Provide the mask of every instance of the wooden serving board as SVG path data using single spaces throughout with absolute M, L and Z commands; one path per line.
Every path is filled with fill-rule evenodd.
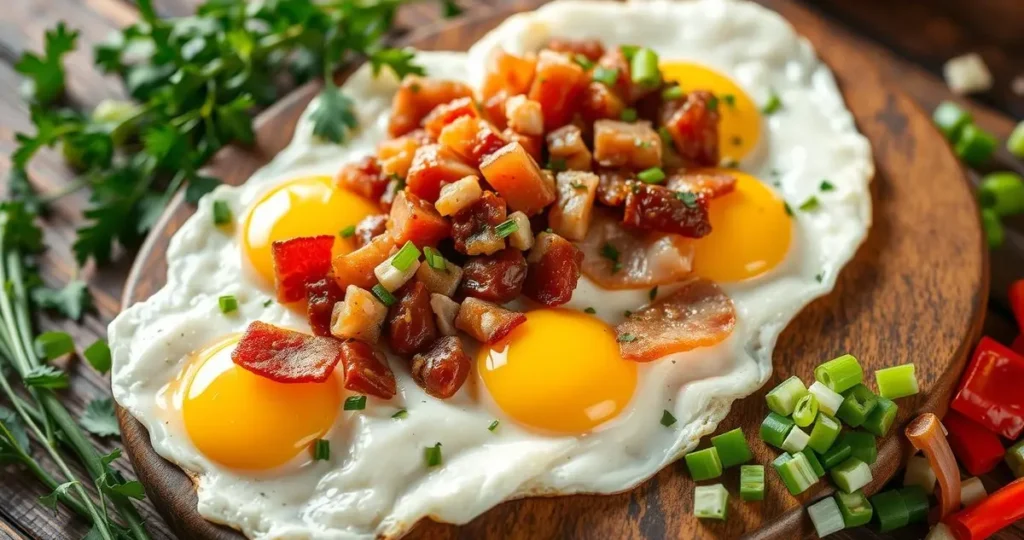
M 875 220 L 867 241 L 841 275 L 833 293 L 807 307 L 780 336 L 774 356 L 775 373 L 762 390 L 737 403 L 718 431 L 743 427 L 759 464 L 769 464 L 778 453 L 758 440 L 758 427 L 766 412 L 763 393 L 794 373 L 810 381 L 814 365 L 848 351 L 859 357 L 869 375 L 879 368 L 914 361 L 922 392 L 913 398 L 899 400 L 900 417 L 890 436 L 881 441 L 870 492 L 878 489 L 899 468 L 911 451 L 900 432 L 910 416 L 926 410 L 942 414 L 970 349 L 980 332 L 988 294 L 988 261 L 973 196 L 964 171 L 928 118 L 875 67 L 856 38 L 788 0 L 763 1 L 788 19 L 814 45 L 822 59 L 831 66 L 860 129 L 871 141 L 878 170 L 872 184 Z M 416 538 L 643 538 L 655 540 L 666 538 L 804 537 L 814 531 L 801 506 L 823 495 L 827 482 L 800 497 L 791 497 L 769 467 L 765 502 L 744 504 L 737 495 L 738 469 L 727 471 L 722 480 L 730 491 L 729 518 L 726 522 L 697 521 L 692 515 L 693 484 L 680 460 L 631 491 L 615 495 L 531 498 L 503 503 L 461 528 L 425 520 L 409 535 Z M 125 447 L 150 496 L 172 528 L 184 539 L 239 539 L 239 534 L 205 521 L 197 513 L 193 484 L 181 470 L 157 456 L 142 425 L 122 410 L 118 411 Z M 252 149 L 227 148 L 215 157 L 208 172 L 230 184 L 240 184 L 288 143 L 300 112 L 320 88 L 307 85 L 262 114 L 258 121 L 258 146 Z M 128 278 L 122 303 L 125 307 L 148 297 L 165 283 L 167 242 L 194 210 L 178 196 L 146 242 Z M 507 11 L 415 33 L 405 42 L 423 50 L 464 50 L 511 12 L 531 9 L 538 1 L 525 0 L 507 6 Z

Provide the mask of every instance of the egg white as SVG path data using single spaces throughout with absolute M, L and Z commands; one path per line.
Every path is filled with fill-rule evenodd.
M 386 137 L 387 116 L 397 81 L 387 74 L 375 80 L 365 65 L 342 88 L 356 103 L 360 126 L 343 146 L 325 144 L 313 139 L 307 113 L 301 120 L 291 144 L 241 187 L 220 187 L 205 198 L 169 244 L 167 285 L 147 300 L 125 310 L 109 326 L 114 363 L 112 389 L 116 400 L 147 427 L 155 450 L 197 477 L 200 513 L 208 519 L 234 527 L 255 538 L 356 538 L 401 535 L 423 516 L 464 524 L 505 499 L 531 494 L 608 493 L 630 489 L 696 446 L 725 417 L 732 401 L 752 393 L 770 377 L 772 352 L 779 333 L 804 305 L 832 290 L 836 277 L 865 237 L 872 217 L 868 185 L 873 172 L 869 144 L 857 131 L 828 68 L 816 58 L 812 49 L 779 15 L 746 1 L 702 0 L 689 2 L 560 2 L 509 18 L 465 53 L 421 52 L 416 58 L 430 76 L 479 82 L 486 53 L 497 46 L 519 53 L 537 49 L 553 37 L 600 38 L 607 44 L 642 44 L 656 49 L 663 59 L 692 59 L 730 76 L 761 104 L 773 89 L 787 106 L 763 121 L 760 148 L 740 164 L 743 170 L 768 182 L 777 176 L 779 195 L 792 203 L 816 194 L 822 205 L 814 212 L 797 212 L 792 249 L 783 263 L 758 279 L 723 286 L 737 306 L 735 333 L 718 345 L 642 364 L 633 400 L 621 415 L 592 433 L 579 436 L 545 436 L 520 428 L 493 405 L 475 372 L 457 396 L 444 402 L 428 396 L 412 381 L 404 361 L 391 357 L 400 393 L 390 402 L 370 398 L 364 411 L 341 412 L 330 434 L 332 459 L 315 463 L 303 457 L 281 468 L 256 474 L 231 470 L 206 459 L 190 442 L 180 417 L 157 406 L 160 390 L 182 370 L 190 353 L 257 320 L 295 328 L 307 327 L 304 317 L 277 304 L 263 305 L 273 295 L 243 268 L 238 237 L 213 226 L 212 201 L 227 202 L 239 228 L 248 206 L 272 185 L 308 174 L 334 174 L 340 165 L 374 152 L 377 142 Z M 608 323 L 618 323 L 625 311 L 647 304 L 647 291 L 604 291 L 583 278 L 568 307 L 594 307 Z M 443 466 L 425 467 L 422 448 L 442 442 Z M 232 316 L 220 313 L 217 297 L 235 294 L 240 308 Z M 659 423 L 663 408 L 671 411 L 679 421 L 669 429 Z M 836 190 L 818 194 L 818 183 L 827 176 Z M 493 419 L 504 420 L 494 433 L 486 429 Z M 409 411 L 403 420 L 390 417 L 401 407 Z

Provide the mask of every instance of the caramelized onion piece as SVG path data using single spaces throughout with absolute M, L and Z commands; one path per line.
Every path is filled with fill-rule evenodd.
M 959 469 L 955 458 L 946 438 L 939 419 L 934 413 L 924 413 L 913 420 L 905 429 L 905 433 L 913 446 L 925 454 L 938 480 L 940 491 L 938 496 L 939 502 L 939 519 L 943 518 L 959 509 L 961 505 L 961 485 Z

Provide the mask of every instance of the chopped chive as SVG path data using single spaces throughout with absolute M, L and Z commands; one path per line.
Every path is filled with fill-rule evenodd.
M 428 467 L 432 467 L 440 465 L 442 462 L 441 443 L 437 442 L 433 447 L 424 447 L 424 459 Z
M 349 225 L 341 230 L 339 234 L 343 238 L 350 238 L 354 236 L 356 229 L 355 225 Z
M 869 523 L 873 515 L 873 509 L 867 498 L 860 489 L 850 493 L 836 492 L 835 498 L 843 517 L 844 527 L 849 528 L 865 525 Z
M 708 111 L 717 111 L 718 107 L 719 100 L 716 95 L 711 95 L 708 99 L 706 104 Z
M 700 519 L 707 519 L 726 520 L 728 511 L 728 492 L 721 483 L 707 486 L 696 486 L 694 492 L 694 516 Z
M 657 131 L 663 143 L 667 147 L 671 147 L 673 144 L 673 139 L 670 131 L 664 126 L 660 126 Z
M 628 318 L 634 313 L 630 310 L 625 310 L 623 313 L 624 318 Z
M 692 208 L 696 208 L 698 205 L 698 198 L 697 194 L 692 192 L 686 191 L 678 191 L 674 194 L 676 198 L 684 203 L 687 207 Z
M 640 49 L 635 53 L 630 61 L 630 67 L 631 79 L 633 83 L 649 88 L 658 86 L 661 82 L 661 74 L 658 68 L 658 56 L 652 49 L 644 47 Z
M 808 393 L 798 401 L 792 415 L 795 424 L 799 427 L 807 427 L 812 425 L 818 413 L 819 406 L 817 400 L 814 395 Z
M 409 412 L 405 409 L 400 409 L 392 415 L 393 420 L 394 419 L 403 419 L 407 417 Z
M 766 115 L 770 115 L 778 111 L 782 107 L 782 103 L 780 98 L 776 92 L 772 90 L 766 102 L 762 108 L 762 113 Z
M 771 390 L 766 396 L 766 401 L 770 410 L 782 416 L 788 416 L 793 414 L 798 402 L 808 393 L 807 389 L 798 376 L 791 376 Z
M 723 467 L 717 449 L 714 447 L 688 453 L 684 457 L 687 467 L 694 481 L 701 481 L 716 478 L 722 475 Z
M 877 405 L 877 396 L 868 388 L 862 384 L 858 384 L 843 393 L 844 399 L 835 416 L 851 427 L 858 427 L 865 423 L 868 417 Z
M 667 409 L 663 410 L 663 414 L 660 422 L 664 427 L 669 427 L 675 424 L 677 420 Z
M 650 301 L 654 301 L 657 296 L 658 292 L 658 287 L 656 286 L 651 289 L 650 290 L 648 294 L 649 298 Z
M 625 108 L 620 114 L 620 119 L 625 122 L 635 122 L 638 117 L 636 109 L 630 108 Z
M 762 440 L 769 444 L 778 448 L 782 447 L 790 431 L 794 426 L 793 421 L 786 417 L 771 411 L 762 423 L 760 427 L 760 436 Z
M 489 425 L 487 429 L 492 432 L 494 432 L 498 427 L 500 423 L 498 420 L 493 420 Z
M 665 180 L 666 176 L 663 170 L 659 167 L 653 167 L 637 173 L 637 178 L 641 181 L 647 184 L 659 184 Z
M 919 387 L 915 372 L 915 367 L 913 363 L 877 370 L 875 373 L 878 390 L 880 395 L 889 399 L 895 399 L 914 395 L 919 392 Z
M 663 100 L 668 101 L 679 99 L 684 96 L 684 91 L 680 86 L 676 85 L 672 85 L 662 90 L 661 96 Z
M 429 246 L 424 246 L 423 251 L 425 260 L 430 267 L 437 270 L 447 270 L 446 259 L 436 250 Z
M 854 457 L 850 457 L 839 465 L 833 468 L 829 471 L 832 478 L 837 487 L 846 493 L 850 493 L 860 489 L 870 483 L 872 479 L 872 475 L 868 464 L 861 460 Z
M 366 406 L 367 399 L 365 395 L 355 395 L 347 398 L 344 402 L 343 409 L 347 411 L 348 410 L 364 410 Z
M 515 220 L 511 219 L 507 219 L 507 220 L 495 226 L 495 232 L 499 238 L 503 238 L 507 237 L 513 233 L 519 230 L 519 227 Z
M 817 197 L 812 195 L 813 196 L 808 197 L 804 202 L 800 204 L 799 209 L 802 211 L 812 211 L 816 209 L 821 205 Z
M 819 187 L 820 191 L 825 192 L 834 191 L 835 187 L 828 179 L 823 179 Z
M 736 102 L 735 95 L 731 94 L 724 94 L 721 99 L 731 108 L 735 108 Z
M 378 283 L 379 284 L 374 285 L 371 290 L 373 293 L 384 305 L 389 307 L 393 305 L 397 300 L 384 286 Z
M 826 472 L 814 451 L 809 448 L 805 448 L 799 452 L 805 456 L 818 478 L 821 478 L 825 476 Z
M 819 411 L 830 416 L 835 416 L 839 408 L 842 404 L 844 400 L 843 396 L 833 391 L 820 381 L 815 381 L 808 390 L 817 399 L 819 406 Z
M 233 218 L 232 211 L 226 202 L 218 200 L 214 200 L 212 205 L 214 225 L 219 226 L 229 224 Z
M 627 61 L 632 61 L 632 59 L 635 55 L 635 54 L 642 48 L 636 45 L 621 45 L 619 48 L 623 55 Z
M 815 279 L 818 283 L 822 283 L 824 278 L 824 277 L 823 273 L 819 272 L 819 273 L 815 275 Z
M 846 441 L 841 440 L 831 446 L 828 451 L 821 455 L 821 461 L 823 466 L 826 470 L 830 470 L 836 467 L 852 456 L 852 449 Z
M 888 398 L 876 396 L 876 405 L 868 415 L 861 427 L 874 435 L 878 437 L 884 437 L 887 433 L 895 421 L 898 411 L 898 406 Z
M 618 70 L 614 68 L 607 68 L 602 66 L 598 66 L 592 72 L 591 76 L 594 81 L 610 86 L 614 84 L 617 80 L 619 75 Z
M 263 307 L 267 307 L 271 306 L 274 302 L 274 299 L 270 298 L 272 299 L 268 299 L 263 303 Z
M 839 434 L 841 427 L 839 423 L 833 418 L 825 414 L 818 414 L 817 418 L 812 429 L 808 443 L 809 447 L 819 454 L 824 454 L 831 448 Z
M 784 202 L 783 204 L 785 213 L 789 216 L 792 217 L 794 214 L 792 209 L 788 202 Z
M 330 441 L 323 439 L 317 439 L 314 444 L 313 457 L 314 461 L 322 461 L 329 460 L 330 456 Z
M 547 168 L 555 172 L 559 172 L 567 170 L 567 163 L 565 159 L 561 158 L 551 158 L 548 162 Z
M 601 248 L 600 252 L 601 256 L 609 260 L 613 263 L 613 270 L 617 270 L 619 265 L 619 260 L 620 254 L 618 250 L 613 246 L 609 243 L 606 242 Z
M 807 513 L 813 524 L 819 538 L 823 538 L 829 535 L 844 529 L 845 526 L 843 516 L 835 499 L 828 497 L 817 502 L 807 507 Z
M 618 336 L 617 341 L 621 343 L 627 343 L 635 341 L 637 339 L 634 335 L 629 333 L 625 333 Z
M 582 54 L 576 53 L 573 58 L 574 62 L 576 63 L 585 70 L 590 70 L 595 64 L 588 58 Z
M 853 355 L 846 354 L 817 366 L 814 370 L 815 378 L 831 390 L 837 393 L 841 393 L 863 382 L 863 370 L 859 362 Z
M 415 262 L 419 260 L 420 255 L 420 251 L 411 241 L 407 241 L 397 253 L 392 257 L 391 266 L 402 272 L 408 270 Z
M 711 442 L 713 446 L 717 451 L 723 468 L 727 468 L 745 463 L 749 461 L 754 457 L 750 450 L 743 432 L 739 427 L 711 438 Z
M 588 314 L 595 314 L 596 312 L 596 310 L 592 307 L 588 307 L 584 309 L 584 312 Z
M 220 309 L 221 313 L 227 314 L 235 312 L 238 308 L 238 303 L 236 297 L 232 295 L 226 295 L 218 297 L 218 302 Z
M 745 501 L 760 501 L 764 499 L 765 484 L 764 469 L 764 465 L 743 465 L 740 469 L 740 497 Z
M 909 513 L 904 498 L 897 490 L 893 489 L 885 492 L 874 495 L 870 499 L 880 531 L 885 532 L 904 527 L 909 523 Z

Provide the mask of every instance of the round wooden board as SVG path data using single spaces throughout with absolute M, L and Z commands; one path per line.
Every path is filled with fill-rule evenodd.
M 758 427 L 765 414 L 764 392 L 793 373 L 809 381 L 814 364 L 849 351 L 860 358 L 868 375 L 883 367 L 914 361 L 923 392 L 900 402 L 899 423 L 880 444 L 871 491 L 876 490 L 899 468 L 911 450 L 900 433 L 908 418 L 922 410 L 943 413 L 969 350 L 980 333 L 988 292 L 988 261 L 974 200 L 963 170 L 928 118 L 890 81 L 884 80 L 859 48 L 857 39 L 789 0 L 763 1 L 788 19 L 815 46 L 822 59 L 831 66 L 860 129 L 871 141 L 878 171 L 873 181 L 874 223 L 867 241 L 841 275 L 833 293 L 807 307 L 779 338 L 775 354 L 775 373 L 762 390 L 737 403 L 718 431 L 744 427 L 758 463 L 769 464 L 777 454 L 758 440 Z M 692 515 L 693 484 L 680 461 L 630 491 L 616 495 L 531 498 L 506 502 L 461 527 L 424 520 L 409 535 L 416 538 L 667 538 L 804 537 L 814 530 L 801 509 L 804 502 L 822 496 L 826 483 L 796 499 L 788 494 L 775 474 L 768 473 L 766 501 L 746 504 L 737 495 L 738 469 L 727 471 L 722 480 L 730 490 L 729 520 L 722 522 L 697 521 Z M 156 454 L 142 425 L 119 408 L 118 414 L 128 455 L 154 503 L 181 538 L 238 539 L 239 534 L 207 522 L 198 515 L 193 484 L 185 474 Z M 216 156 L 208 172 L 230 184 L 240 184 L 289 142 L 298 115 L 319 88 L 308 85 L 262 114 L 257 125 L 259 145 L 254 149 L 227 148 Z M 130 274 L 122 300 L 125 307 L 148 297 L 164 284 L 166 269 L 165 252 L 169 239 L 194 210 L 177 197 L 146 242 Z M 537 0 L 525 0 L 501 12 L 419 32 L 405 42 L 426 50 L 463 50 L 513 11 L 529 10 Z

